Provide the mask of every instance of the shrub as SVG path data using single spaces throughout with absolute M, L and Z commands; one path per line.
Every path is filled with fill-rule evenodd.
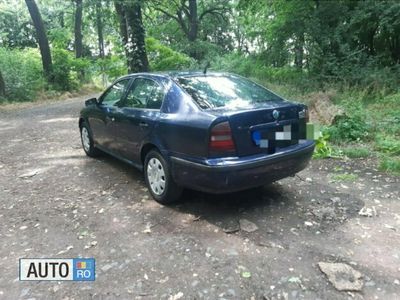
M 248 56 L 246 57 L 238 53 L 231 53 L 223 56 L 219 56 L 215 57 L 215 59 L 211 61 L 211 68 L 218 71 L 232 72 L 244 76 L 249 77 L 253 77 L 253 69 L 258 67 L 254 65 L 256 62 L 253 56 Z
M 156 71 L 175 70 L 179 70 L 191 68 L 189 67 L 194 64 L 194 60 L 184 54 L 177 52 L 166 46 L 162 44 L 157 40 L 151 37 L 146 39 L 146 49 L 148 56 L 150 67 L 151 69 Z
M 385 156 L 381 159 L 379 167 L 381 171 L 387 171 L 395 173 L 400 174 L 400 158 L 398 157 L 387 157 Z
M 376 149 L 382 152 L 393 155 L 400 155 L 400 140 L 399 140 L 394 137 L 386 135 L 378 135 L 376 139 Z
M 21 50 L 17 49 L 12 50 L 4 48 L 0 48 L 0 65 L 5 84 L 5 99 L 9 101 L 25 101 L 34 99 L 38 92 L 44 89 L 45 82 L 42 70 L 41 58 L 38 49 L 30 48 Z
M 313 155 L 314 158 L 328 158 L 333 156 L 333 150 L 328 143 L 329 135 L 325 134 L 321 134 L 319 138 L 315 141 L 315 147 Z
M 352 115 L 343 115 L 336 117 L 334 121 L 334 125 L 328 128 L 328 132 L 332 141 L 338 142 L 343 141 L 356 141 L 367 140 L 370 136 L 370 132 L 369 134 L 370 127 L 365 120 L 365 117 L 357 113 Z
M 90 64 L 88 60 L 84 58 L 76 59 L 73 52 L 67 50 L 55 48 L 52 52 L 53 60 L 53 69 L 54 83 L 53 88 L 57 90 L 66 91 L 77 89 L 83 83 L 82 81 L 84 80 L 83 75 L 88 68 Z

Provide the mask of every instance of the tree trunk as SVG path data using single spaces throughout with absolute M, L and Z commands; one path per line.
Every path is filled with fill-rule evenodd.
M 198 23 L 197 4 L 197 0 L 189 0 L 189 23 L 188 40 L 191 42 L 195 41 L 197 39 L 198 31 Z
M 105 54 L 104 47 L 103 26 L 102 16 L 101 13 L 102 13 L 101 8 L 101 3 L 100 1 L 96 1 L 96 6 L 95 4 L 96 12 L 96 22 L 98 38 L 99 56 L 100 58 L 104 58 Z
M 74 32 L 75 34 L 75 50 L 76 58 L 82 58 L 83 48 L 82 37 L 83 39 L 82 32 L 82 12 L 83 8 L 82 4 L 82 0 L 75 0 L 76 5 L 75 16 Z
M 125 45 L 127 44 L 128 40 L 128 34 L 127 21 L 125 13 L 125 8 L 123 4 L 120 1 L 116 0 L 114 2 L 115 8 L 117 15 L 119 23 L 120 31 L 121 38 L 124 46 L 125 50 L 126 57 L 128 57 L 128 53 L 126 51 Z
M 297 37 L 295 43 L 295 65 L 297 69 L 301 70 L 303 67 L 304 48 L 304 33 L 300 33 Z
M 64 12 L 65 11 L 61 11 L 59 15 L 59 19 L 60 27 L 63 28 L 65 27 Z
M 125 51 L 127 60 L 128 70 L 130 73 L 135 72 L 145 72 L 149 70 L 149 66 L 145 46 L 145 32 L 142 20 L 142 14 L 141 10 L 142 2 L 143 1 L 139 0 L 122 3 L 117 0 L 115 3 L 116 10 L 119 17 L 121 35 L 124 43 Z
M 50 49 L 48 40 L 43 22 L 38 8 L 34 0 L 24 0 L 27 6 L 35 28 L 39 46 L 41 54 L 43 69 L 48 82 L 53 83 L 54 79 L 52 72 L 53 68 L 52 67 L 52 62 Z
M 5 95 L 5 84 L 1 71 L 0 72 L 0 97 L 4 97 Z

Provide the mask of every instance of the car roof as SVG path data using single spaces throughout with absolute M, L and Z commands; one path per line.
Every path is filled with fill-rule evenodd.
M 199 71 L 164 71 L 162 72 L 150 72 L 132 73 L 125 76 L 118 78 L 120 79 L 127 78 L 135 76 L 140 76 L 140 75 L 144 76 L 155 77 L 161 78 L 159 77 L 175 79 L 180 78 L 195 77 L 202 76 L 200 77 L 207 76 L 225 76 L 234 75 L 229 73 L 221 72 L 207 72 L 205 75 L 203 72 Z

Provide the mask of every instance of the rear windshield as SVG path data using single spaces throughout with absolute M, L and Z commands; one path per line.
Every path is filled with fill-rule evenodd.
M 281 98 L 268 90 L 253 82 L 242 77 L 230 76 L 223 76 L 207 75 L 205 76 L 198 76 L 179 78 L 178 79 L 179 84 L 188 92 L 201 108 L 205 109 L 222 108 L 239 108 L 252 107 L 257 103 L 261 103 L 271 101 L 282 100 Z

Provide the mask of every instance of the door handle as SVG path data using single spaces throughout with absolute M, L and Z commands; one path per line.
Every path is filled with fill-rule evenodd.
M 144 122 L 140 122 L 139 125 L 139 126 L 143 128 L 144 127 L 148 127 L 149 126 L 148 123 Z

